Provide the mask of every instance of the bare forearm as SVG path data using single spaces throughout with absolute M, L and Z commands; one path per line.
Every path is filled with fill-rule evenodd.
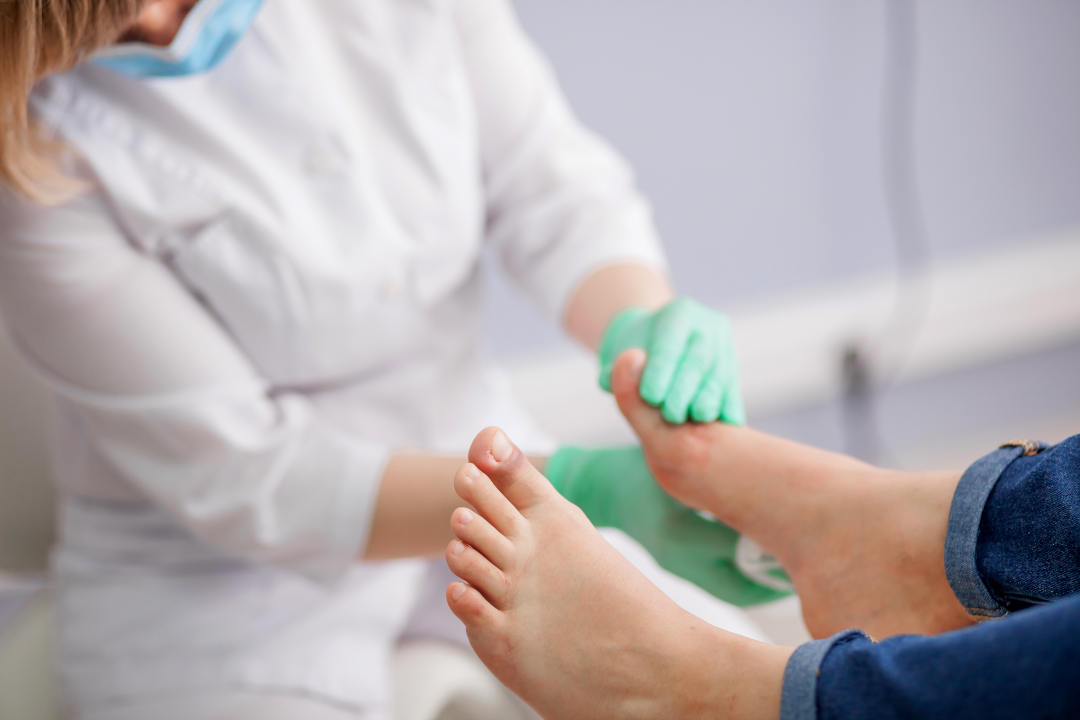
M 591 351 L 597 349 L 604 332 L 614 315 L 625 308 L 633 306 L 654 309 L 661 307 L 672 299 L 672 290 L 665 275 L 653 268 L 641 264 L 626 263 L 602 268 L 591 275 L 581 284 L 571 299 L 564 317 L 564 326 L 571 335 Z
M 463 460 L 457 456 L 416 453 L 395 454 L 387 464 L 380 486 L 368 541 L 362 560 L 375 561 L 435 555 L 441 552 L 450 538 L 449 517 L 454 508 L 462 504 L 450 485 L 453 475 Z
M 441 553 L 451 538 L 450 517 L 452 511 L 464 503 L 452 488 L 452 477 L 465 460 L 459 456 L 417 453 L 397 453 L 388 462 L 381 481 L 368 542 L 361 557 L 365 561 L 380 561 L 416 557 L 434 556 Z M 547 459 L 538 457 L 531 460 L 542 470 Z

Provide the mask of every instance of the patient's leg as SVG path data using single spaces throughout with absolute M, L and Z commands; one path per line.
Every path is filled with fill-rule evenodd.
M 859 627 L 878 638 L 899 633 L 935 633 L 968 625 L 972 622 L 945 579 L 944 546 L 951 498 L 962 473 L 905 473 L 882 470 L 843 455 L 822 451 L 744 428 L 719 424 L 674 426 L 665 423 L 657 410 L 642 402 L 637 389 L 644 358 L 642 351 L 628 351 L 617 361 L 612 388 L 621 409 L 640 438 L 649 464 L 660 485 L 684 503 L 707 511 L 753 539 L 780 560 L 792 578 L 802 602 L 804 618 L 813 636 L 822 637 L 846 628 Z
M 496 676 L 548 718 L 618 717 L 622 718 L 777 717 L 783 671 L 791 650 L 763 644 L 718 630 L 677 607 L 601 538 L 580 510 L 562 498 L 501 431 L 491 428 L 476 436 L 466 464 L 454 478 L 456 492 L 479 512 L 459 508 L 450 521 L 457 539 L 446 550 L 449 567 L 469 584 L 453 583 L 446 595 L 451 609 L 465 624 L 472 647 Z

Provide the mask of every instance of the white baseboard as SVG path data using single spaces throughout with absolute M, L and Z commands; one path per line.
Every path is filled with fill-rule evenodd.
M 750 417 L 772 415 L 834 397 L 841 387 L 840 360 L 844 346 L 854 341 L 865 344 L 879 363 L 888 366 L 899 351 L 906 359 L 895 380 L 903 382 L 1031 353 L 1080 340 L 1080 232 L 1079 228 L 978 255 L 941 262 L 927 274 L 925 310 L 915 335 L 882 332 L 890 324 L 897 295 L 893 276 L 873 276 L 729 309 L 739 350 L 744 393 Z M 581 442 L 615 442 L 630 437 L 608 397 L 596 388 L 594 360 L 585 353 L 566 351 L 511 362 L 512 381 L 519 396 L 545 429 L 559 440 Z

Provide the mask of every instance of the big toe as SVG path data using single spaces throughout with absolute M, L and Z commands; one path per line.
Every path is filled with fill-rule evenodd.
M 525 510 L 556 494 L 550 483 L 529 461 L 521 451 L 500 428 L 489 427 L 479 433 L 473 441 L 468 456 L 470 461 L 490 477 L 495 485 L 511 503 L 520 510 Z
M 646 355 L 643 350 L 634 348 L 626 351 L 617 358 L 612 375 L 612 390 L 620 410 L 629 422 L 635 432 L 643 442 L 649 439 L 656 433 L 666 429 L 664 420 L 658 411 L 642 399 L 639 388 L 646 361 Z

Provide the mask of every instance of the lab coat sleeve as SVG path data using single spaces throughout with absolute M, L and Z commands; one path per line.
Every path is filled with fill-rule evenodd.
M 648 204 L 637 190 L 629 167 L 605 142 L 581 126 L 568 107 L 550 67 L 520 27 L 508 0 L 457 0 L 456 18 L 475 106 L 486 200 L 487 234 L 510 275 L 551 312 L 561 316 L 575 289 L 596 269 L 622 262 L 634 262 L 663 270 L 665 263 Z
M 227 554 L 290 569 L 321 582 L 332 582 L 356 561 L 366 540 L 386 451 L 342 433 L 320 419 L 303 395 L 275 394 L 206 309 L 177 282 L 164 264 L 133 249 L 114 227 L 100 202 L 89 195 L 55 210 L 33 208 L 5 194 L 0 199 L 0 305 L 7 330 L 27 361 L 58 395 L 66 423 L 75 423 L 87 444 L 82 462 L 94 463 L 167 512 L 200 539 Z

